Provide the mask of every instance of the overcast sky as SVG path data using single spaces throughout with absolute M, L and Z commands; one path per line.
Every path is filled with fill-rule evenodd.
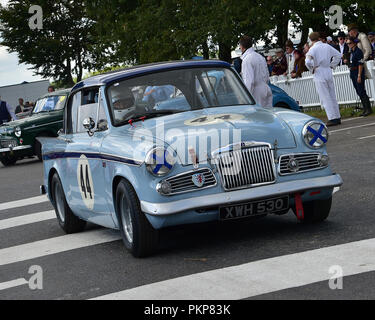
M 14 53 L 10 55 L 4 46 L 0 46 L 0 86 L 4 86 L 9 85 L 22 83 L 24 81 L 28 81 L 28 82 L 41 80 L 41 76 L 34 76 L 33 71 L 29 70 L 27 65 L 23 64 L 19 64 L 18 56 Z M 9 1 L 7 0 L 0 0 L 0 4 L 4 5 Z

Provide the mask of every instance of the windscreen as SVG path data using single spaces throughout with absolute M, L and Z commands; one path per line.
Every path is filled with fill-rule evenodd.
M 206 108 L 246 105 L 255 104 L 249 93 L 244 88 L 235 74 L 230 69 L 220 68 L 194 68 L 160 72 L 121 81 L 114 84 L 109 87 L 108 92 L 109 103 L 114 121 L 114 125 L 128 124 L 130 120 L 141 118 L 152 118 L 170 114 Z

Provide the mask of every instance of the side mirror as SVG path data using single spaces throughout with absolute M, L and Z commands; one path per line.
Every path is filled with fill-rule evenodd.
M 63 134 L 64 133 L 64 129 L 60 129 L 59 131 L 58 129 L 57 135 L 59 136 Z
M 87 118 L 83 120 L 83 126 L 87 131 L 90 137 L 94 135 L 93 129 L 95 128 L 95 121 L 90 117 L 91 118 Z

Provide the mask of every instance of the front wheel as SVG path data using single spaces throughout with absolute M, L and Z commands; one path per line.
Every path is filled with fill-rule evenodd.
M 140 208 L 140 204 L 137 196 L 131 184 L 125 180 L 121 180 L 117 188 L 116 193 L 115 206 L 123 241 L 126 248 L 131 252 L 134 257 L 145 257 L 151 255 L 157 250 L 159 239 L 159 232 L 153 228 Z
M 71 234 L 76 233 L 83 231 L 86 225 L 86 221 L 81 220 L 76 216 L 74 214 L 71 210 L 67 203 L 63 189 L 60 179 L 57 173 L 55 173 L 51 181 L 51 192 L 53 203 L 58 221 L 60 226 L 67 234 Z
M 8 155 L 6 155 L 0 160 L 2 164 L 6 167 L 15 165 L 17 161 L 17 158 L 14 156 Z
M 308 202 L 303 204 L 304 210 L 304 223 L 317 223 L 322 222 L 327 219 L 330 213 L 331 208 L 332 204 L 332 197 L 328 198 L 330 199 L 322 200 L 317 200 L 310 202 Z

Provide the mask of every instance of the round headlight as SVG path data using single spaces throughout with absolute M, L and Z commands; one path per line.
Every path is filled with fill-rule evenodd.
M 14 132 L 16 137 L 20 138 L 22 134 L 22 131 L 20 127 L 18 127 L 14 130 L 16 131 Z
M 316 121 L 312 121 L 308 123 L 307 123 L 303 129 L 302 133 L 304 141 L 310 148 L 317 149 L 324 147 L 328 141 L 329 137 L 329 133 L 327 128 L 323 123 Z
M 156 147 L 147 154 L 145 162 L 147 170 L 153 175 L 158 176 L 164 176 L 168 174 L 172 170 L 174 165 L 176 161 L 175 157 L 163 147 Z

